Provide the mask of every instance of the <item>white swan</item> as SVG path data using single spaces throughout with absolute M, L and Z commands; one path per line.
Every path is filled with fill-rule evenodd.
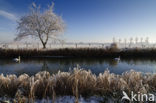
M 120 61 L 120 55 L 118 58 L 114 58 L 114 60 L 119 61 Z
M 17 58 L 12 59 L 16 62 L 20 62 L 21 60 L 20 56 Z
M 10 103 L 10 101 L 4 101 L 0 100 L 0 103 Z

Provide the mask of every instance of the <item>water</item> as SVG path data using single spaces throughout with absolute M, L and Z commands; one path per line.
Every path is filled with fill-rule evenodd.
M 95 58 L 90 58 L 86 59 L 82 58 L 33 58 L 29 59 L 22 59 L 21 63 L 17 63 L 15 62 L 11 59 L 0 59 L 0 73 L 7 74 L 14 74 L 19 75 L 25 73 L 30 74 L 28 75 L 33 75 L 40 71 L 48 71 L 51 73 L 57 73 L 60 69 L 60 71 L 64 71 L 66 72 L 70 70 L 68 69 L 72 69 L 78 65 L 82 68 L 87 70 L 89 69 L 94 73 L 97 75 L 102 72 L 104 72 L 107 68 L 112 73 L 118 74 L 122 74 L 124 72 L 129 71 L 132 69 L 145 73 L 156 73 L 156 59 L 120 59 L 122 60 L 118 62 L 113 59 Z

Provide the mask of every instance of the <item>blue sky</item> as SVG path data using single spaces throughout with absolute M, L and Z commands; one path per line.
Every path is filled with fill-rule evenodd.
M 23 15 L 27 14 L 29 11 L 29 7 L 32 2 L 34 2 L 38 4 L 40 4 L 43 9 L 44 10 L 47 6 L 49 4 L 53 1 L 54 1 L 55 5 L 55 13 L 62 16 L 62 17 L 66 24 L 66 30 L 64 34 L 64 37 L 67 42 L 103 42 L 111 42 L 113 37 L 117 39 L 121 38 L 122 39 L 126 38 L 128 39 L 131 37 L 135 38 L 136 37 L 140 38 L 142 37 L 144 38 L 149 37 L 151 42 L 156 42 L 156 0 L 4 0 L 0 0 L 0 42 L 8 41 L 12 41 L 15 36 L 16 32 L 16 25 L 17 27 L 16 20 L 17 20 Z

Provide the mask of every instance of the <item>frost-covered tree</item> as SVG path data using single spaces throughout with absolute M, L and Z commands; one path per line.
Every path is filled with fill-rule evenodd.
M 18 26 L 17 29 L 18 33 L 16 38 L 14 39 L 16 40 L 20 40 L 26 37 L 31 36 L 36 38 L 40 40 L 43 46 L 43 48 L 46 48 L 46 44 L 48 43 L 49 39 L 55 40 L 59 40 L 60 42 L 59 36 L 63 31 L 64 33 L 64 23 L 61 17 L 55 14 L 53 10 L 54 4 L 53 2 L 52 5 L 48 6 L 48 9 L 44 10 L 46 11 L 41 12 L 40 7 L 41 6 L 38 6 L 34 3 L 33 3 L 29 14 L 22 17 L 20 19 L 18 22 Z

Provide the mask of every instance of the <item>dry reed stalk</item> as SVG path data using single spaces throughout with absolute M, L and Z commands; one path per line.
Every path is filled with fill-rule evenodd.
M 37 73 L 36 75 L 30 77 L 26 74 L 20 75 L 22 76 L 17 77 L 14 75 L 10 75 L 4 76 L 2 73 L 0 76 L 0 96 L 2 97 L 6 95 L 6 96 L 11 97 L 15 97 L 18 99 L 17 100 L 21 101 L 23 97 L 28 98 L 28 102 L 34 102 L 35 97 L 36 98 L 41 98 L 52 97 L 52 101 L 55 102 L 55 99 L 57 95 L 71 95 L 75 96 L 75 102 L 79 102 L 78 101 L 80 95 L 85 96 L 91 96 L 95 95 L 104 96 L 114 96 L 112 97 L 121 96 L 121 92 L 123 91 L 127 91 L 125 92 L 130 93 L 130 91 L 143 93 L 154 92 L 156 89 L 156 74 L 143 74 L 139 72 L 132 71 L 126 72 L 121 75 L 118 75 L 111 73 L 107 70 L 103 73 L 101 73 L 97 76 L 91 73 L 91 71 L 84 70 L 79 68 L 80 67 L 76 67 L 73 71 L 69 72 L 60 72 L 60 71 L 56 74 L 50 75 L 50 73 L 46 72 L 47 71 Z

